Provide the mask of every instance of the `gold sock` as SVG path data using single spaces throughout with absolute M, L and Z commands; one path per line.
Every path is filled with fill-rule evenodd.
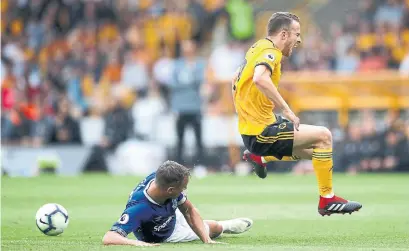
M 317 178 L 319 190 L 320 195 L 324 197 L 332 196 L 333 192 L 332 187 L 332 172 L 333 164 L 332 153 L 332 149 L 313 149 L 312 160 L 313 167 Z

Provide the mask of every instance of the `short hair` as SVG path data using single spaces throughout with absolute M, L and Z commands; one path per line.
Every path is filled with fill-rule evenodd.
M 184 180 L 185 178 L 190 176 L 190 170 L 186 167 L 174 161 L 169 160 L 162 163 L 156 172 L 155 182 L 159 185 L 158 186 L 162 188 L 166 188 L 172 186 L 180 186 Z
M 293 21 L 300 22 L 300 20 L 298 16 L 289 12 L 277 12 L 273 14 L 269 20 L 267 28 L 268 30 L 268 35 L 272 35 L 277 33 L 278 32 L 283 29 L 287 29 L 288 30 Z

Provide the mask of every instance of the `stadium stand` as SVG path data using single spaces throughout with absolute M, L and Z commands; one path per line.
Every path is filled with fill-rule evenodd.
M 231 168 L 240 161 L 241 142 L 235 127 L 234 107 L 231 101 L 230 78 L 242 61 L 245 51 L 253 41 L 264 36 L 266 22 L 273 11 L 290 10 L 300 15 L 303 25 L 303 45 L 294 55 L 283 63 L 284 72 L 280 90 L 305 123 L 322 124 L 332 128 L 338 148 L 343 149 L 342 156 L 337 156 L 339 171 L 384 171 L 409 169 L 408 155 L 403 149 L 408 149 L 409 141 L 409 0 L 317 1 L 273 1 L 251 0 L 142 0 L 138 1 L 118 0 L 85 1 L 79 0 L 25 0 L 19 1 L 1 0 L 1 95 L 2 99 L 1 130 L 2 144 L 37 147 L 56 144 L 73 144 L 96 145 L 104 149 L 113 149 L 130 138 L 162 144 L 168 148 L 170 157 L 175 157 L 177 150 L 177 117 L 172 107 L 174 61 L 183 56 L 182 41 L 193 40 L 197 45 L 197 55 L 206 60 L 205 77 L 200 83 L 202 127 L 205 152 L 200 164 L 219 168 L 224 165 Z M 196 148 L 192 134 L 186 133 L 187 151 Z M 295 170 L 309 170 L 300 164 Z

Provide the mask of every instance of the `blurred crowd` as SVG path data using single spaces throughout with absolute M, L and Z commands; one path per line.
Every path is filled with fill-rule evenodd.
M 361 171 L 409 171 L 409 157 L 408 153 L 409 145 L 409 123 L 405 124 L 398 120 L 394 121 L 384 130 L 377 130 L 374 121 L 370 118 L 361 125 L 354 124 L 349 126 L 347 139 L 339 145 L 340 156 L 338 166 L 340 170 L 344 170 L 350 173 L 355 173 Z
M 164 113 L 176 114 L 177 156 L 182 159 L 184 136 L 187 127 L 193 127 L 198 158 L 203 155 L 201 119 L 204 114 L 231 115 L 234 111 L 230 97 L 230 80 L 234 72 L 243 60 L 245 52 L 257 36 L 255 8 L 263 1 L 252 0 L 16 0 L 1 0 L 1 96 L 2 100 L 1 133 L 2 144 L 21 144 L 27 146 L 39 146 L 47 144 L 82 144 L 84 139 L 80 129 L 82 118 L 101 118 L 105 124 L 103 136 L 94 152 L 97 157 L 106 150 L 113 149 L 127 139 L 134 137 L 144 140 L 152 140 L 151 130 L 157 116 Z M 409 1 L 395 0 L 362 0 L 359 11 L 348 13 L 344 24 L 332 24 L 330 38 L 326 40 L 317 27 L 309 25 L 303 38 L 304 46 L 285 63 L 286 70 L 332 70 L 347 73 L 388 68 L 400 69 L 404 73 L 409 73 Z
M 334 145 L 334 171 L 354 174 L 358 172 L 380 172 L 403 171 L 409 171 L 409 120 L 403 120 L 398 113 L 392 112 L 388 113 L 384 118 L 382 126 L 376 122 L 376 116 L 374 111 L 366 110 L 362 112 L 362 122 L 354 122 L 350 123 L 345 131 L 341 131 L 337 128 L 332 129 Z M 302 161 L 295 164 L 283 164 L 274 166 L 278 170 L 293 167 L 294 172 L 301 174 L 313 172 L 313 168 L 310 161 Z
M 361 71 L 373 71 L 385 69 L 400 69 L 404 74 L 409 75 L 409 1 L 405 0 L 359 0 L 359 10 L 345 12 L 346 16 L 343 23 L 334 23 L 330 24 L 330 35 L 327 40 L 320 30 L 315 26 L 309 27 L 303 39 L 303 50 L 299 50 L 291 59 L 290 69 L 295 70 L 302 70 L 306 69 L 315 70 L 333 70 L 337 72 L 346 74 Z

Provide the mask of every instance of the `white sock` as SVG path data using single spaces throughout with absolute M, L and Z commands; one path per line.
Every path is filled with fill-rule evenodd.
M 261 157 L 262 163 L 265 163 L 263 164 L 268 163 L 264 158 L 265 157 Z
M 230 220 L 227 220 L 223 221 L 218 221 L 218 222 L 222 227 L 222 233 L 226 231 L 230 230 L 231 226 L 231 224 Z
M 332 192 L 329 194 L 321 197 L 326 198 L 332 198 L 334 195 L 334 193 Z

